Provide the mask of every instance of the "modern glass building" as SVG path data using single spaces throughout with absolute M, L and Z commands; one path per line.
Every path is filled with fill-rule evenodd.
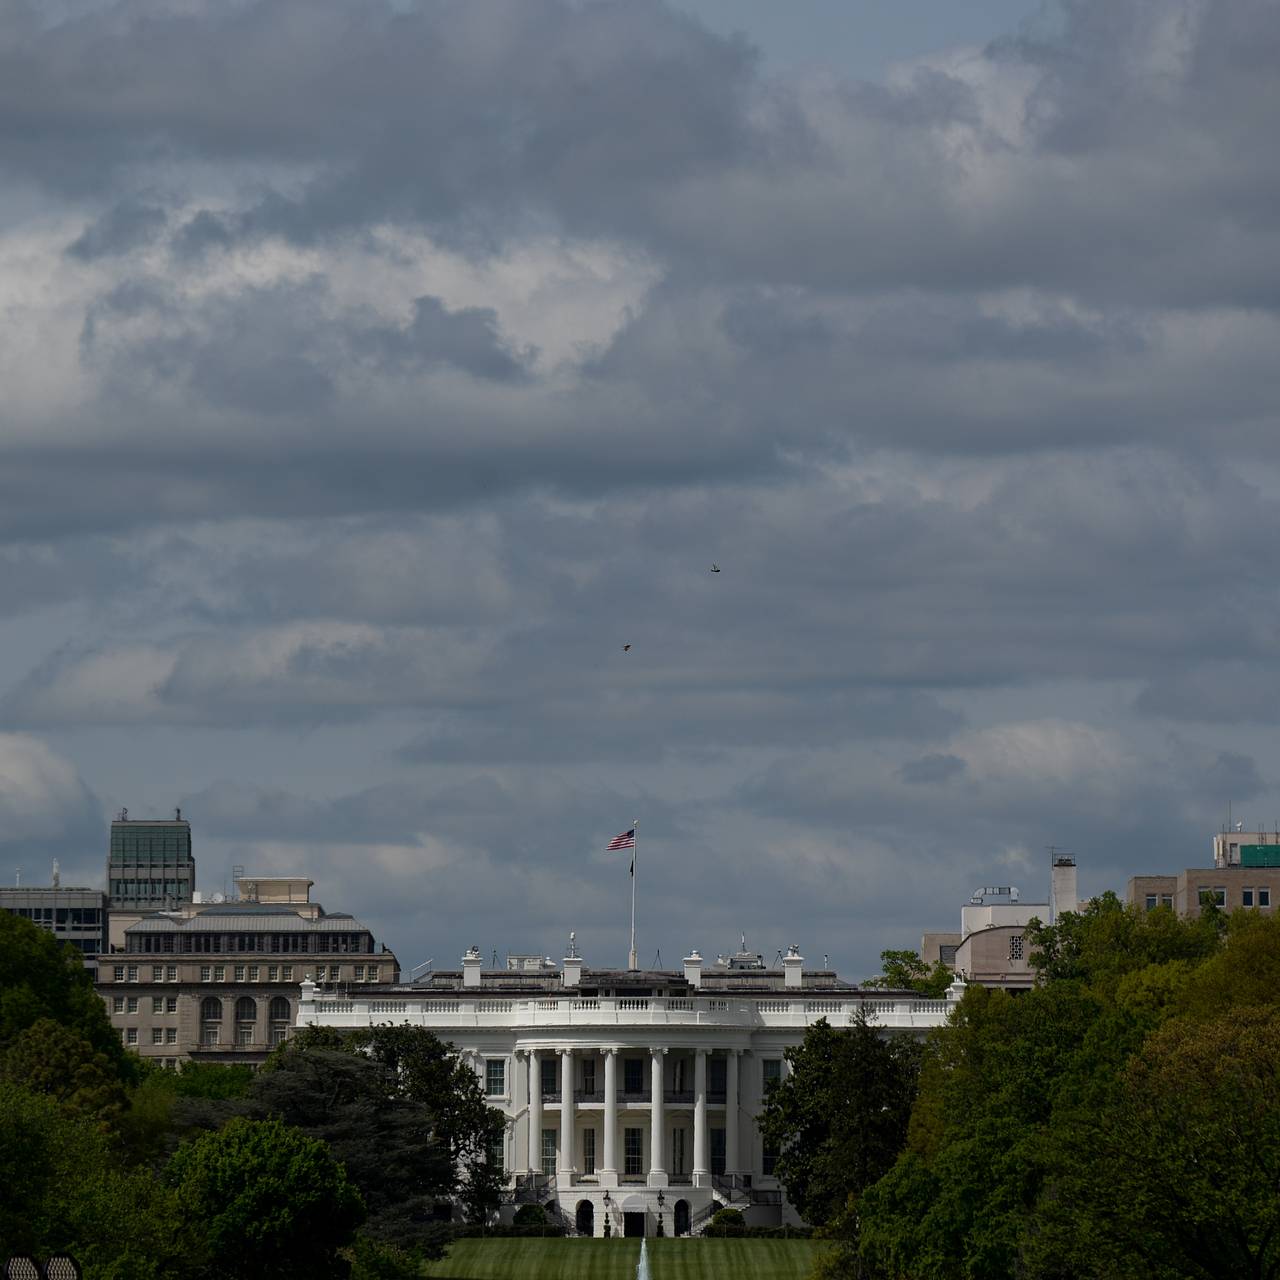
M 128 810 L 122 810 L 119 818 L 112 822 L 106 873 L 107 891 L 114 909 L 158 910 L 192 902 L 195 883 L 195 872 L 190 825 L 177 810 L 173 820 L 136 820 L 128 818 Z
M 80 951 L 87 967 L 96 971 L 98 955 L 106 949 L 108 922 L 106 895 L 99 890 L 84 888 L 64 888 L 57 883 L 48 887 L 17 887 L 0 889 L 0 910 L 20 916 L 53 933 L 57 938 L 74 946 Z

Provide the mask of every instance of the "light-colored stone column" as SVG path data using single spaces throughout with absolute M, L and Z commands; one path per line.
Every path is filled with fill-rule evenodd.
M 651 1050 L 651 1127 L 650 1164 L 648 1185 L 662 1187 L 667 1185 L 668 1181 L 663 1154 L 664 1124 L 664 1077 L 663 1066 L 665 1050 L 657 1048 Z
M 532 1174 L 541 1174 L 541 1155 L 542 1108 L 541 1103 L 541 1068 L 538 1050 L 530 1050 L 528 1054 L 529 1118 L 529 1136 L 528 1171 Z
M 574 1135 L 573 1062 L 572 1050 L 564 1048 L 561 1052 L 561 1136 L 559 1173 L 566 1179 L 571 1177 L 574 1166 Z
M 694 1110 L 693 1177 L 694 1185 L 703 1186 L 709 1183 L 707 1119 L 707 1050 L 698 1048 L 695 1053 Z
M 616 1158 L 616 1141 L 618 1122 L 617 1091 L 617 1050 L 610 1048 L 605 1054 L 604 1089 L 604 1118 L 603 1163 L 600 1172 L 602 1185 L 618 1186 L 618 1174 Z
M 739 1164 L 739 1050 L 730 1048 L 727 1055 L 727 1067 L 725 1117 L 726 1172 L 731 1174 L 741 1172 Z

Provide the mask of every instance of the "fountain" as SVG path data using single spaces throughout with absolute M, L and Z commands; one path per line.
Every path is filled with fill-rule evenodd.
M 646 1245 L 646 1240 L 642 1239 L 636 1275 L 637 1280 L 651 1280 L 651 1275 L 647 1256 Z

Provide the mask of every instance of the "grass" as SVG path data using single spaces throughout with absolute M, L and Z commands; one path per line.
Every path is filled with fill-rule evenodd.
M 505 1238 L 501 1239 L 465 1239 L 454 1242 L 445 1260 L 429 1265 L 422 1274 L 441 1280 L 635 1280 L 639 1249 L 639 1240 Z M 805 1280 L 817 1245 L 808 1240 L 732 1239 L 666 1239 L 649 1239 L 647 1251 L 653 1280 Z

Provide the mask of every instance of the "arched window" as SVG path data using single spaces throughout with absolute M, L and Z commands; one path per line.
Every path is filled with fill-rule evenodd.
M 222 1003 L 219 998 L 210 996 L 203 999 L 200 1006 L 200 1044 L 205 1045 L 217 1045 L 220 1040 L 220 1029 L 222 1018 Z
M 255 1027 L 257 1016 L 257 1002 L 251 997 L 243 996 L 237 1000 L 235 1008 L 236 1034 L 236 1044 L 241 1045 L 248 1045 L 253 1043 L 255 1034 Z
M 272 997 L 269 1007 L 269 1040 L 271 1045 L 278 1045 L 286 1039 L 292 1018 L 290 1003 L 287 997 L 281 996 Z

